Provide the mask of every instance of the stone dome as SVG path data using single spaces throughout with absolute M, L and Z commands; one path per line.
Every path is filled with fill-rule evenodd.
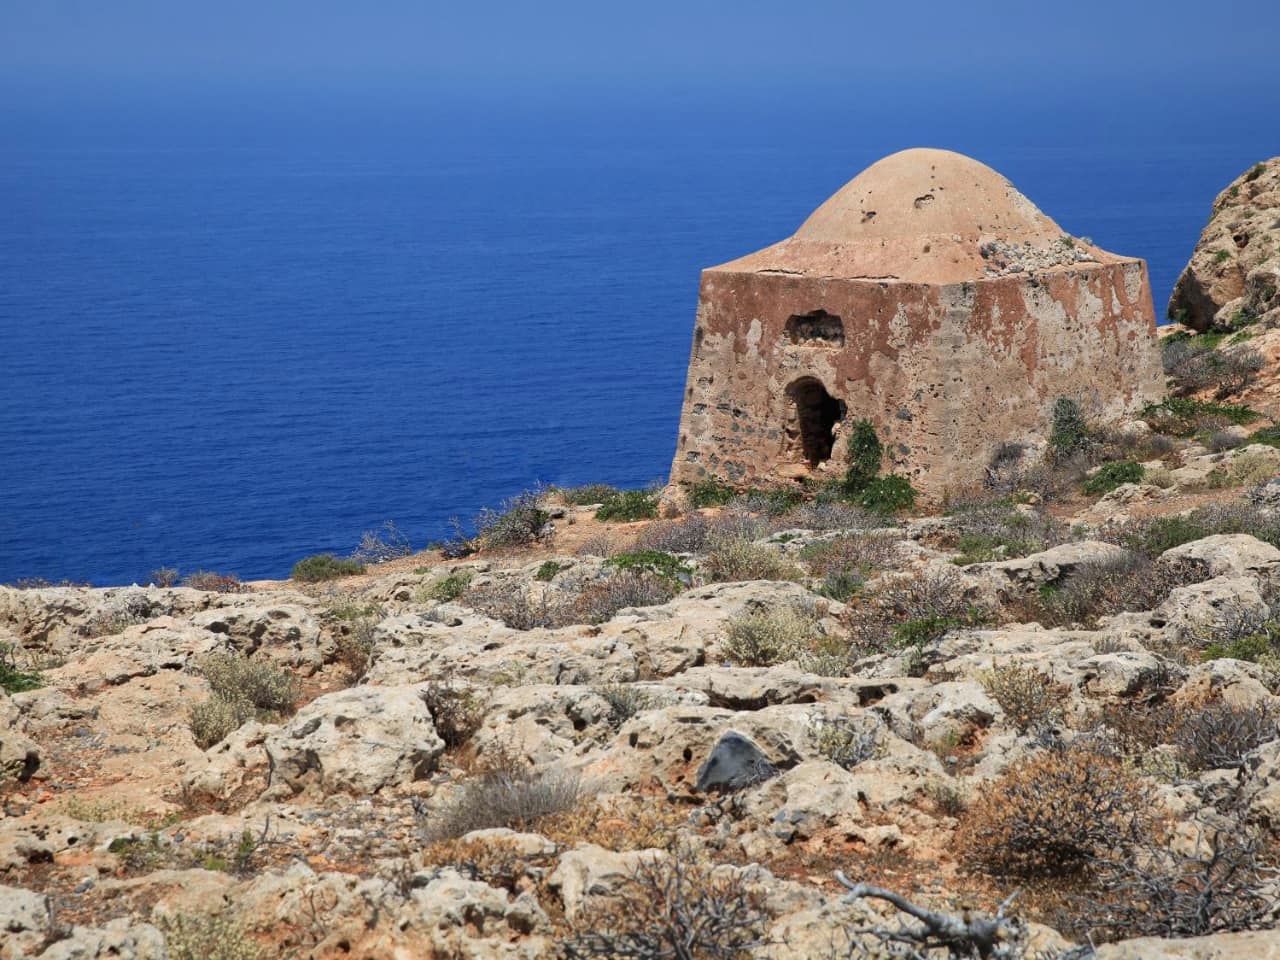
M 895 153 L 868 167 L 815 210 L 791 238 L 713 270 L 785 273 L 811 277 L 945 284 L 987 279 L 1017 273 L 1124 260 L 1068 235 L 999 173 L 972 158 L 945 149 L 915 148 Z

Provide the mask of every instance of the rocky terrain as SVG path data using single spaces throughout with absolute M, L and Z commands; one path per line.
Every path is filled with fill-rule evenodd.
M 1236 441 L 1225 450 L 1155 432 L 1190 428 L 1161 409 L 1121 430 L 1087 430 L 1014 479 L 993 467 L 995 490 L 967 494 L 923 516 L 887 518 L 833 500 L 805 503 L 764 491 L 668 520 L 598 521 L 591 490 L 524 498 L 491 518 L 480 552 L 453 560 L 423 553 L 320 584 L 258 583 L 223 592 L 174 587 L 0 589 L 0 634 L 7 648 L 0 726 L 4 819 L 0 829 L 0 957 L 774 957 L 933 955 L 877 938 L 914 922 L 887 900 L 855 896 L 835 877 L 872 884 L 936 921 L 990 916 L 1012 891 L 991 956 L 1106 957 L 1228 957 L 1278 956 L 1280 800 L 1280 484 L 1280 449 L 1247 440 L 1265 426 L 1223 426 L 1210 404 L 1194 415 Z M 696 929 L 691 952 L 661 952 L 685 928 Z M 702 489 L 694 500 L 727 500 L 729 491 Z M 654 498 L 624 494 L 647 513 Z
M 1167 331 L 1163 350 L 1174 396 L 1122 424 L 1089 423 L 1070 399 L 1058 401 L 1048 443 L 1033 448 L 1011 437 L 987 466 L 985 484 L 912 509 L 845 486 L 735 491 L 703 482 L 676 496 L 599 487 L 531 492 L 480 518 L 480 536 L 414 555 L 389 542 L 388 561 L 369 566 L 311 557 L 290 581 L 250 583 L 202 573 L 181 586 L 82 587 L 29 584 L 0 588 L 0 958 L 164 960 L 290 958 L 1057 958 L 1254 960 L 1280 957 L 1280 444 L 1275 290 L 1270 293 L 1280 161 L 1269 161 L 1228 187 L 1175 299 L 1189 327 Z

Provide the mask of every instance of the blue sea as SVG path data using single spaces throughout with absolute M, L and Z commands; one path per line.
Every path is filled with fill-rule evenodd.
M 374 119 L 291 113 L 280 119 L 143 107 L 113 115 L 28 117 L 0 140 L 0 582 L 36 577 L 110 584 L 138 581 L 159 566 L 234 572 L 244 578 L 285 576 L 296 558 L 320 551 L 350 552 L 363 532 L 391 519 L 418 546 L 533 483 L 643 485 L 666 475 L 674 446 L 700 270 L 785 237 L 826 197 L 876 158 L 911 145 L 957 148 L 997 168 L 1068 231 L 1148 260 L 1159 314 L 1207 216 L 1212 197 L 1249 164 L 1278 151 L 1265 124 L 1228 122 L 1189 136 L 1178 104 L 1154 104 L 1132 115 L 985 109 L 981 123 L 955 111 L 797 113 L 780 102 L 767 107 L 647 104 L 638 99 L 616 107 L 389 111 Z

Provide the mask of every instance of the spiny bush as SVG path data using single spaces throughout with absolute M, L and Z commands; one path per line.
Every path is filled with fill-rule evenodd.
M 866 419 L 860 419 L 852 425 L 847 443 L 848 465 L 844 479 L 845 492 L 849 495 L 858 495 L 879 475 L 883 458 L 883 448 L 872 423 Z
M 596 519 L 603 521 L 630 522 L 657 518 L 657 497 L 655 492 L 647 490 L 630 490 L 619 492 L 607 499 L 596 513 Z
M 1220 701 L 1201 704 L 1189 704 L 1174 711 L 1168 742 L 1177 748 L 1183 761 L 1191 771 L 1239 768 L 1247 755 L 1258 747 L 1280 737 L 1280 718 L 1275 710 L 1264 704 L 1244 706 Z
M 1125 483 L 1141 483 L 1145 475 L 1145 469 L 1141 463 L 1129 460 L 1103 464 L 1083 485 L 1084 493 L 1097 496 L 1109 493 Z
M 379 563 L 408 556 L 412 553 L 412 547 L 408 539 L 396 526 L 393 521 L 387 520 L 382 525 L 380 529 L 365 531 L 362 535 L 360 542 L 350 558 L 362 563 Z
M 800 557 L 821 580 L 817 590 L 821 595 L 843 601 L 854 595 L 863 585 L 867 576 L 880 569 L 890 566 L 893 562 L 897 537 L 881 534 L 850 533 L 807 544 L 800 552 Z
M 681 588 L 680 583 L 666 576 L 637 570 L 624 570 L 603 579 L 587 583 L 568 606 L 568 623 L 598 624 L 606 622 L 622 609 L 661 605 L 671 600 Z
M 432 680 L 423 691 L 423 700 L 431 714 L 436 731 L 449 749 L 456 749 L 466 744 L 479 729 L 484 717 L 484 704 L 474 692 L 463 686 Z
M 291 578 L 300 582 L 320 582 L 365 573 L 366 567 L 358 561 L 345 558 L 339 558 L 332 554 L 318 554 L 301 559 L 292 567 Z
M 848 770 L 852 769 L 863 762 L 883 756 L 886 749 L 883 739 L 883 723 L 877 718 L 856 720 L 852 718 L 840 718 L 823 724 L 819 731 L 816 743 L 817 750 L 826 759 Z
M 335 659 L 343 668 L 347 682 L 351 684 L 358 683 L 367 673 L 371 664 L 375 645 L 375 630 L 380 614 L 355 618 L 344 624 L 335 637 Z
M 1246 533 L 1275 545 L 1280 545 L 1280 517 L 1251 504 L 1237 502 L 1205 505 L 1186 514 L 1134 520 L 1118 529 L 1104 532 L 1104 538 L 1150 557 L 1155 557 L 1174 547 L 1213 535 Z
M 1084 873 L 1099 854 L 1124 849 L 1141 836 L 1146 826 L 1141 817 L 1149 802 L 1141 782 L 1117 759 L 1098 750 L 1094 744 L 1083 742 L 1071 746 L 1046 749 L 1014 763 L 981 793 L 962 818 L 958 836 L 963 860 L 999 877 L 1047 880 Z
M 677 520 L 659 520 L 645 527 L 636 539 L 635 551 L 656 551 L 671 554 L 686 554 L 699 552 L 705 545 L 713 524 L 705 517 L 696 513 Z
M 1069 690 L 1065 686 L 1049 682 L 1039 671 L 1013 664 L 993 668 L 981 678 L 982 687 L 1000 706 L 1006 718 L 1020 734 L 1037 733 L 1060 723 L 1063 716 L 1063 704 L 1067 701 Z
M 1209 335 L 1192 338 L 1170 338 L 1162 343 L 1162 357 L 1164 369 L 1169 378 L 1172 391 L 1180 397 L 1212 388 L 1216 399 L 1220 400 L 1242 390 L 1264 366 L 1263 356 L 1254 347 L 1238 344 L 1221 350 L 1217 349 L 1221 336 Z
M 547 560 L 540 565 L 534 575 L 535 580 L 541 582 L 551 582 L 561 570 L 561 565 L 557 562 L 553 560 Z
M 700 567 L 700 573 L 707 582 L 731 582 L 757 580 L 786 581 L 799 580 L 804 574 L 796 565 L 787 560 L 774 548 L 743 538 L 717 538 L 710 546 L 709 552 Z
M 716 869 L 699 858 L 687 845 L 678 845 L 667 855 L 644 858 L 617 897 L 600 902 L 582 915 L 563 947 L 565 960 L 605 960 L 609 958 L 631 958 L 647 960 L 743 960 L 765 945 L 768 917 L 761 898 L 747 888 L 741 871 L 731 868 Z
M 958 550 L 960 554 L 953 562 L 960 566 L 981 562 L 1020 557 L 1042 551 L 1065 541 L 1068 533 L 1061 523 L 1043 512 L 1018 506 L 1008 497 L 990 498 L 964 498 L 952 504 L 948 512 L 949 528 L 941 537 L 941 544 Z
M 728 621 L 723 648 L 725 653 L 732 662 L 746 666 L 769 666 L 799 657 L 810 650 L 822 634 L 820 623 L 821 617 L 816 609 L 790 604 L 770 608 L 753 609 Z
M 1254 826 L 1233 819 L 1211 826 L 1198 822 L 1198 840 L 1190 850 L 1163 842 L 1144 842 L 1135 849 L 1101 853 L 1090 865 L 1094 880 L 1088 892 L 1071 898 L 1071 906 L 1057 926 L 1077 939 L 1105 943 L 1141 937 L 1188 938 L 1218 933 L 1271 928 L 1275 919 L 1274 883 L 1280 876 L 1280 862 Z
M 502 549 L 524 546 L 533 542 L 547 539 L 547 523 L 551 516 L 540 506 L 545 492 L 540 486 L 521 492 L 505 500 L 497 510 L 486 508 L 476 517 L 475 523 L 478 537 L 483 546 L 489 549 Z
M 585 793 L 581 777 L 574 771 L 558 767 L 536 769 L 509 750 L 499 749 L 485 761 L 478 774 L 462 782 L 453 792 L 443 806 L 432 814 L 421 811 L 420 827 L 428 843 L 458 838 L 476 830 L 504 827 L 522 831 L 527 830 L 543 818 L 569 810 L 583 801 Z
M 148 581 L 158 587 L 168 588 L 174 586 L 179 581 L 179 572 L 177 568 L 171 567 L 161 567 L 152 571 L 148 576 Z
M 1153 561 L 1140 554 L 1130 553 L 1120 557 L 1081 563 L 1061 584 L 1043 587 L 1037 596 L 1020 609 L 1013 605 L 1020 619 L 1037 621 L 1047 626 L 1090 625 L 1102 617 L 1124 612 L 1153 610 L 1163 602 L 1175 588 L 1203 581 L 1209 576 L 1205 565 L 1195 561 Z
M 1079 404 L 1073 399 L 1063 397 L 1057 399 L 1053 408 L 1049 446 L 1052 456 L 1056 458 L 1062 458 L 1084 450 L 1091 444 L 1088 425 Z
M 815 531 L 835 531 L 868 530 L 885 526 L 883 516 L 871 513 L 857 505 L 844 500 L 836 500 L 819 497 L 791 508 L 777 518 L 777 526 L 785 528 L 796 528 Z

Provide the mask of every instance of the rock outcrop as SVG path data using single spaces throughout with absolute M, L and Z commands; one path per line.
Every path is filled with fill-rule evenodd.
M 1231 329 L 1257 321 L 1269 326 L 1280 323 L 1280 156 L 1257 164 L 1239 176 L 1214 199 L 1210 221 L 1204 228 L 1190 260 L 1177 281 L 1168 309 L 1169 318 L 1202 333 L 1212 328 Z

